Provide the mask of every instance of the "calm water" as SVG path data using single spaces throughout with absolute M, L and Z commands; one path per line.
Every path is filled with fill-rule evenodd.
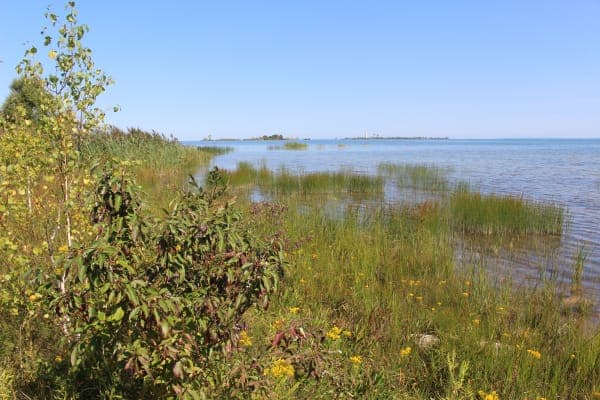
M 588 295 L 598 300 L 600 296 L 600 139 L 504 139 L 498 140 L 318 140 L 305 141 L 309 149 L 300 151 L 280 150 L 269 150 L 268 146 L 282 146 L 282 142 L 259 141 L 195 142 L 185 143 L 192 145 L 228 146 L 234 148 L 233 152 L 215 158 L 212 164 L 222 168 L 234 169 L 239 161 L 246 161 L 259 165 L 263 163 L 274 169 L 284 166 L 290 170 L 302 172 L 349 170 L 373 175 L 381 162 L 414 164 L 423 163 L 449 168 L 451 180 L 464 180 L 483 192 L 488 193 L 521 195 L 526 198 L 565 206 L 570 218 L 560 243 L 553 243 L 505 256 L 500 255 L 489 263 L 500 269 L 508 269 L 530 280 L 553 274 L 568 281 L 576 252 L 583 248 L 587 256 L 584 271 L 584 285 Z

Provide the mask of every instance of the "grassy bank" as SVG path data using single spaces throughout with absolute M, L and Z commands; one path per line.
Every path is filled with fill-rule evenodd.
M 272 203 L 248 204 L 253 226 L 264 234 L 276 232 L 288 238 L 291 266 L 285 293 L 267 315 L 258 313 L 251 320 L 249 333 L 255 344 L 247 351 L 260 360 L 278 353 L 295 368 L 294 377 L 274 389 L 280 397 L 328 398 L 334 394 L 339 397 L 419 399 L 516 399 L 567 398 L 590 399 L 600 397 L 600 337 L 587 329 L 585 314 L 562 303 L 555 281 L 542 281 L 531 287 L 514 281 L 508 276 L 494 278 L 486 273 L 485 260 L 459 268 L 455 262 L 454 239 L 481 236 L 515 240 L 533 235 L 540 237 L 560 235 L 564 216 L 563 208 L 528 201 L 523 198 L 480 194 L 460 187 L 436 201 L 407 205 L 345 207 L 343 213 L 330 213 L 321 196 L 296 196 L 306 192 L 301 185 L 289 185 L 287 190 L 276 191 Z M 438 188 L 439 172 L 408 168 L 385 168 L 384 172 L 410 176 L 409 171 L 417 171 L 412 186 L 421 181 Z M 241 173 L 254 176 L 242 182 L 259 185 L 263 181 L 255 176 L 273 180 L 273 175 L 264 168 L 260 173 L 246 164 L 230 175 Z M 319 192 L 335 192 L 335 183 L 322 177 Z M 274 338 L 285 338 L 283 342 L 273 348 Z

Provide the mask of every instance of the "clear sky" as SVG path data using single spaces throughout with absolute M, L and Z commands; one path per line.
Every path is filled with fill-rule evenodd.
M 452 138 L 525 137 L 600 137 L 600 0 L 404 1 L 312 1 L 143 1 L 78 1 L 79 20 L 91 26 L 85 44 L 92 48 L 95 62 L 117 81 L 99 101 L 104 108 L 119 104 L 123 111 L 108 114 L 108 122 L 123 127 L 133 126 L 157 130 L 186 140 L 206 138 L 241 138 L 278 133 L 295 137 L 329 138 L 378 134 L 384 136 L 448 136 Z M 0 99 L 4 99 L 27 42 L 39 44 L 47 1 L 0 0 Z M 63 12 L 64 2 L 53 2 L 52 10 Z

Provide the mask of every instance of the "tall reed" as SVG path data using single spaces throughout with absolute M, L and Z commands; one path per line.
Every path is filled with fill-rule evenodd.
M 528 235 L 532 234 L 555 235 L 561 235 L 564 221 L 564 208 L 558 205 L 546 204 L 525 199 L 521 196 L 503 196 L 491 194 L 487 195 L 472 191 L 464 187 L 460 187 L 450 196 L 449 213 L 453 226 L 460 231 L 472 235 Z

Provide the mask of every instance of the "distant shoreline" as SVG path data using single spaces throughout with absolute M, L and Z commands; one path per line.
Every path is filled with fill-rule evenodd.
M 351 137 L 343 138 L 343 140 L 449 140 L 449 137 L 423 137 L 419 136 L 415 137 L 388 137 L 378 136 L 374 136 L 372 137 Z
M 325 139 L 328 140 L 449 140 L 451 139 L 448 137 L 391 137 L 373 136 L 375 137 L 347 137 L 343 138 Z M 266 138 L 262 137 L 255 138 L 224 138 L 210 139 L 204 138 L 199 141 L 206 142 L 236 141 L 303 141 L 314 140 L 310 138 L 299 139 L 295 138 L 276 138 L 270 137 Z

